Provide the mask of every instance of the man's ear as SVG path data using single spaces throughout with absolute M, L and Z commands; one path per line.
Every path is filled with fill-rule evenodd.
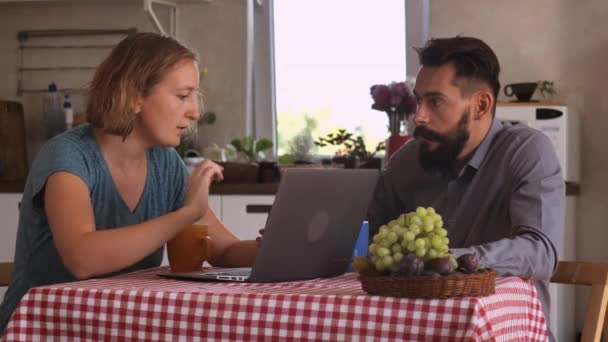
M 479 120 L 486 116 L 492 117 L 492 112 L 494 101 L 492 94 L 488 91 L 482 90 L 477 93 L 473 96 L 474 106 L 473 117 L 475 120 Z

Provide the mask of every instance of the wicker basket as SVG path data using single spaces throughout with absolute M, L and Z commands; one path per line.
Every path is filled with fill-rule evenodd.
M 363 290 L 369 294 L 386 296 L 410 298 L 429 298 L 474 297 L 487 296 L 495 293 L 495 287 L 496 271 L 492 270 L 488 270 L 480 273 L 466 274 L 454 274 L 443 276 L 429 276 L 403 277 L 379 276 L 359 276 Z

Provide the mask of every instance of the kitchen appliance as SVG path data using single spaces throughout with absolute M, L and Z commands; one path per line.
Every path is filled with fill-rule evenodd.
M 579 127 L 579 121 L 577 115 L 564 106 L 532 104 L 498 103 L 496 110 L 496 117 L 502 121 L 507 121 L 515 124 L 520 123 L 525 124 L 542 132 L 549 137 L 552 142 L 561 165 L 565 180 L 571 182 L 579 182 L 580 178 Z
M 519 103 L 498 103 L 496 110 L 496 118 L 514 124 L 525 124 L 540 131 L 549 137 L 554 147 L 564 175 L 566 182 L 580 183 L 580 166 L 579 133 L 580 125 L 578 116 L 566 107 L 557 105 L 547 105 L 532 103 L 523 104 Z M 574 341 L 576 336 L 575 317 L 575 288 L 563 285 L 550 284 L 549 290 L 551 298 L 551 304 L 549 325 L 557 341 Z M 567 196 L 564 231 L 560 253 L 560 260 L 576 260 L 576 196 Z

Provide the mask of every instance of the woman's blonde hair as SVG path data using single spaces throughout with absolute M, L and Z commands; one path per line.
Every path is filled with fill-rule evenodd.
M 173 66 L 184 59 L 197 60 L 196 55 L 173 38 L 149 32 L 143 32 L 130 35 L 124 39 L 112 50 L 110 54 L 99 66 L 96 71 L 89 89 L 86 117 L 93 127 L 100 128 L 107 133 L 126 136 L 130 133 L 136 115 L 134 107 L 138 96 L 148 96 L 152 88 L 162 80 Z

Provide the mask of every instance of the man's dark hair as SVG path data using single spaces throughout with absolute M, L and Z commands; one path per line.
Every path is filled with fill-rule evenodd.
M 420 64 L 424 67 L 439 67 L 448 64 L 453 64 L 455 71 L 455 82 L 461 86 L 461 90 L 466 94 L 472 90 L 477 82 L 481 82 L 485 83 L 492 89 L 492 93 L 494 97 L 494 103 L 493 114 L 495 111 L 496 102 L 500 88 L 499 76 L 500 70 L 500 66 L 497 57 L 491 48 L 484 42 L 478 38 L 457 36 L 452 38 L 442 38 L 432 39 L 427 42 L 424 47 L 415 49 L 419 55 Z

